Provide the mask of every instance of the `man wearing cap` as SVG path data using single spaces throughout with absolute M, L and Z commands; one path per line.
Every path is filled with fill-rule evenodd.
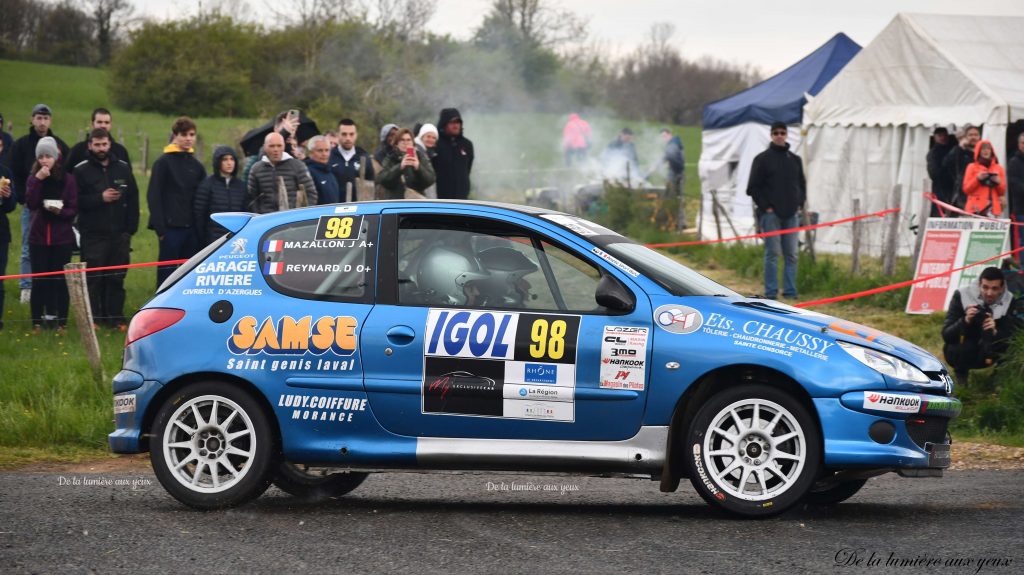
M 955 142 L 950 138 L 947 128 L 939 127 L 934 130 L 930 149 L 926 157 L 928 175 L 932 182 L 932 191 L 938 200 L 951 204 L 953 200 L 954 185 L 953 174 L 942 167 L 943 160 L 955 146 Z M 931 211 L 931 217 L 938 217 L 940 213 L 937 205 L 932 204 Z
M 462 116 L 456 108 L 446 108 L 441 111 L 437 127 L 442 132 L 435 146 L 436 156 L 431 160 L 436 176 L 436 189 L 438 199 L 467 199 L 471 187 L 470 174 L 475 157 L 473 143 L 464 136 Z
M 14 175 L 15 189 L 22 195 L 18 199 L 19 203 L 25 204 L 24 195 L 28 178 L 36 158 L 36 148 L 40 139 L 49 136 L 55 140 L 61 158 L 66 158 L 69 153 L 68 147 L 60 138 L 53 134 L 50 128 L 52 117 L 51 109 L 46 104 L 38 104 L 32 109 L 31 124 L 28 134 L 20 138 L 14 143 L 11 160 L 11 169 Z M 24 206 L 21 217 L 22 247 L 20 267 L 20 274 L 31 274 L 31 265 L 27 240 L 31 219 L 30 211 Z M 19 281 L 22 303 L 30 303 L 31 278 L 24 278 Z
M 952 147 L 943 160 L 942 167 L 948 174 L 953 186 L 953 190 L 950 195 L 950 203 L 957 204 L 962 208 L 967 198 L 963 193 L 963 179 L 968 166 L 975 161 L 975 148 L 977 143 L 981 138 L 981 128 L 967 124 L 964 128 L 957 146 Z M 960 197 L 964 201 L 957 201 Z
M 771 140 L 768 149 L 756 156 L 752 164 L 747 191 L 756 205 L 756 212 L 762 233 L 799 227 L 798 213 L 806 201 L 806 184 L 801 157 L 791 152 L 787 142 L 788 128 L 784 122 L 774 122 L 770 129 Z M 778 257 L 781 251 L 784 258 L 783 285 L 783 296 L 787 298 L 797 298 L 798 235 L 794 233 L 765 237 L 764 275 L 765 297 L 774 300 L 778 294 Z
M 72 147 L 66 160 L 65 165 L 68 172 L 73 172 L 74 168 L 82 162 L 89 160 L 90 146 L 90 136 L 93 130 L 102 129 L 108 132 L 110 144 L 109 155 L 115 159 L 123 162 L 131 168 L 131 161 L 127 149 L 122 145 L 114 140 L 112 126 L 112 114 L 107 108 L 97 108 L 92 112 L 90 129 L 85 139 Z

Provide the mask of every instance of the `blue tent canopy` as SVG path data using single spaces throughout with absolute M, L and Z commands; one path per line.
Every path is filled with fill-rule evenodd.
M 767 124 L 781 120 L 787 124 L 800 124 L 802 117 L 802 108 L 806 102 L 804 94 L 816 95 L 861 49 L 859 45 L 843 33 L 839 33 L 819 48 L 782 72 L 748 89 L 726 98 L 706 105 L 703 112 L 703 129 L 720 129 L 748 122 Z

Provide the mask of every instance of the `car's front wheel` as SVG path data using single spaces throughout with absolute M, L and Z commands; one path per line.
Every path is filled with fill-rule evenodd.
M 767 385 L 751 384 L 726 389 L 710 398 L 698 411 L 690 426 L 684 454 L 691 482 L 702 497 L 711 504 L 744 516 L 766 516 L 780 513 L 801 500 L 810 488 L 818 472 L 821 444 L 818 430 L 807 408 L 800 402 L 781 390 Z
M 356 472 L 338 473 L 320 473 L 311 471 L 305 466 L 282 461 L 278 464 L 273 482 L 276 487 L 296 497 L 309 501 L 316 501 L 346 495 L 358 487 L 368 477 L 367 473 Z
M 260 405 L 245 391 L 236 386 L 215 382 L 203 382 L 188 385 L 178 390 L 165 401 L 156 415 L 152 431 L 151 460 L 157 478 L 169 493 L 184 504 L 203 510 L 227 508 L 245 503 L 261 495 L 270 485 L 274 447 L 274 436 L 269 420 Z

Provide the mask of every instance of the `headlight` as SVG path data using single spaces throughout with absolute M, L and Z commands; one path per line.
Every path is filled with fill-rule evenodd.
M 837 341 L 838 345 L 858 361 L 880 373 L 897 379 L 919 383 L 930 383 L 930 378 L 920 370 L 907 362 L 891 355 L 868 348 L 842 341 Z

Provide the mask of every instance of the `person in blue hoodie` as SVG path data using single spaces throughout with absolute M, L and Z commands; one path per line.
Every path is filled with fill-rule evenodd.
M 213 152 L 212 174 L 201 182 L 196 191 L 193 204 L 194 220 L 201 245 L 208 245 L 229 231 L 210 218 L 212 214 L 224 212 L 236 212 L 245 211 L 247 192 L 245 183 L 237 177 L 239 166 L 238 156 L 233 148 L 226 146 L 217 146 Z
M 317 191 L 317 203 L 321 205 L 338 203 L 344 201 L 340 190 L 340 186 L 335 176 L 330 162 L 331 154 L 330 144 L 325 136 L 314 136 L 307 142 L 308 156 L 304 161 Z

